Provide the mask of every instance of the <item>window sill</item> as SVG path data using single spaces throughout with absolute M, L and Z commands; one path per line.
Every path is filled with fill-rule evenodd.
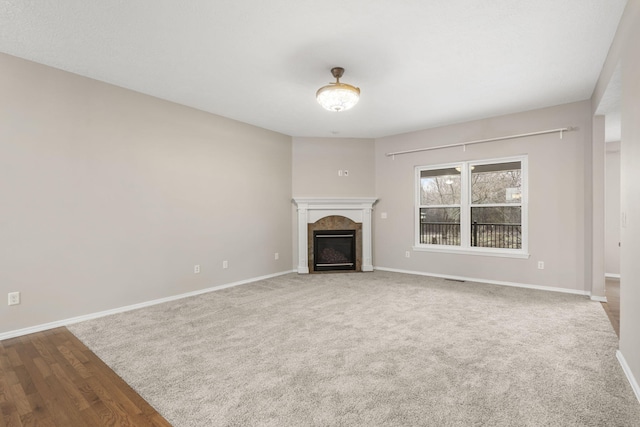
M 443 253 L 480 256 L 501 257 L 508 258 L 529 259 L 530 254 L 522 250 L 508 250 L 485 248 L 476 248 L 478 249 L 453 247 L 439 246 L 430 247 L 426 246 L 413 246 L 413 251 L 430 252 Z

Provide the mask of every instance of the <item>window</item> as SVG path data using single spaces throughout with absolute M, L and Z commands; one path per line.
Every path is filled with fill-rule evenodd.
M 451 245 L 460 245 L 461 180 L 460 167 L 452 167 L 450 168 L 423 170 L 420 174 L 420 244 Z
M 469 162 L 416 168 L 417 190 L 417 204 L 416 249 L 466 252 L 512 256 L 526 255 L 526 157 Z

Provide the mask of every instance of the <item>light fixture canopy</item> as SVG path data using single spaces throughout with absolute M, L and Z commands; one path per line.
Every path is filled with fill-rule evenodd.
M 360 89 L 354 86 L 339 82 L 344 72 L 344 68 L 338 67 L 333 67 L 331 72 L 336 81 L 319 89 L 316 94 L 316 99 L 322 107 L 330 111 L 335 111 L 337 112 L 347 110 L 356 105 L 359 100 L 360 93 Z

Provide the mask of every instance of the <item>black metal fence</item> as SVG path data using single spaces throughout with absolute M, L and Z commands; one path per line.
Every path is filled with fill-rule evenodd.
M 471 246 L 482 247 L 520 249 L 522 246 L 521 224 L 507 224 L 485 223 L 472 222 L 471 227 Z M 424 244 L 447 245 L 460 245 L 460 223 L 421 222 L 420 227 L 420 243 Z
M 473 222 L 471 229 L 471 246 L 499 248 L 519 249 L 522 247 L 521 224 L 501 224 L 481 223 Z
M 422 222 L 421 222 L 420 227 L 420 243 L 424 244 L 447 245 L 460 245 L 460 223 Z

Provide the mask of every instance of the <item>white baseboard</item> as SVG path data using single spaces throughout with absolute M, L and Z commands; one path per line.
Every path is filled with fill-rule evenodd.
M 204 289 L 163 298 L 103 311 L 75 317 L 38 325 L 26 328 L 0 333 L 0 341 L 7 339 L 25 335 L 68 325 L 119 313 L 125 312 L 155 305 L 212 292 L 223 289 L 255 282 L 295 272 L 295 270 L 291 270 L 272 274 L 211 287 Z
M 632 372 L 623 355 L 620 350 L 617 350 L 616 355 L 619 362 L 639 402 L 640 404 L 640 386 L 636 380 Z
M 621 276 L 619 275 L 621 274 L 609 273 L 605 273 L 605 278 L 613 279 L 617 279 L 619 280 Z
M 591 300 L 603 303 L 607 303 L 608 302 L 606 296 L 597 296 L 591 295 L 590 298 Z
M 375 269 L 377 270 L 395 272 L 409 274 L 435 277 L 454 280 L 475 282 L 522 288 L 532 289 L 556 292 L 580 295 L 586 296 L 590 296 L 590 292 L 572 289 L 552 287 L 535 285 L 511 282 L 491 280 L 460 276 L 446 275 L 414 271 L 397 269 L 376 266 Z

